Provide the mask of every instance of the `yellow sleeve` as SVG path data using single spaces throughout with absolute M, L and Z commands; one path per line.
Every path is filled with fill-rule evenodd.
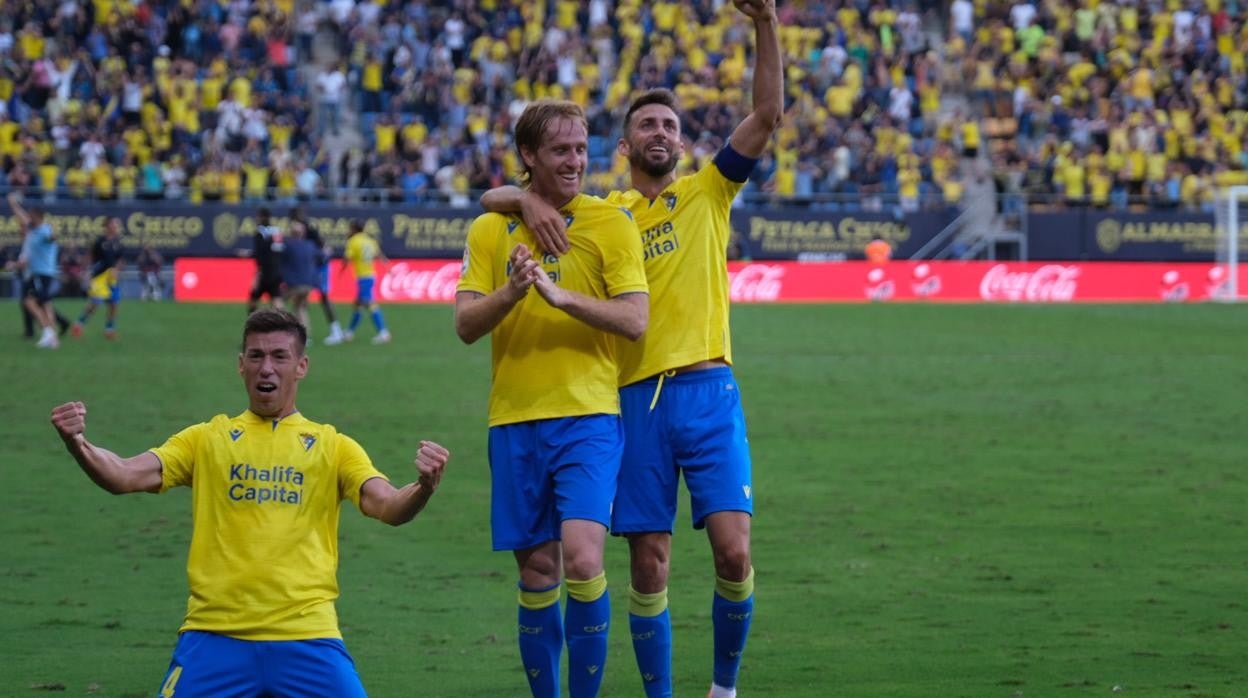
M 475 219 L 468 230 L 462 270 L 457 292 L 471 291 L 487 295 L 496 289 L 493 265 L 497 242 L 497 227 L 504 218 L 498 214 L 487 213 Z
M 162 481 L 160 491 L 163 492 L 178 486 L 193 486 L 195 463 L 195 454 L 209 427 L 208 423 L 201 423 L 184 429 L 171 437 L 161 447 L 150 449 L 161 460 L 162 468 L 161 473 Z
M 631 216 L 625 209 L 620 209 L 618 213 L 612 216 L 604 227 L 602 237 L 603 273 L 608 295 L 612 297 L 627 293 L 648 293 L 641 240 Z
M 691 176 L 693 189 L 703 191 L 726 210 L 730 208 L 733 200 L 744 186 L 745 182 L 736 182 L 729 179 L 722 173 L 717 164 L 712 162 Z
M 336 465 L 340 498 L 349 499 L 358 509 L 360 502 L 360 490 L 366 481 L 379 477 L 388 480 L 384 474 L 377 470 L 364 450 L 354 439 L 343 434 L 337 434 Z

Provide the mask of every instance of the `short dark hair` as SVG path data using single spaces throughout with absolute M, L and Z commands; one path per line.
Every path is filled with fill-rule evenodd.
M 262 308 L 254 311 L 247 319 L 244 326 L 242 349 L 246 351 L 246 339 L 253 334 L 263 334 L 275 332 L 286 332 L 296 337 L 298 354 L 303 355 L 307 341 L 307 330 L 297 317 L 288 311 L 272 308 Z
M 623 124 L 624 131 L 627 132 L 632 117 L 636 111 L 645 106 L 652 104 L 659 104 L 669 108 L 679 116 L 679 105 L 677 97 L 671 90 L 664 88 L 654 88 L 643 93 L 633 100 L 625 116 Z

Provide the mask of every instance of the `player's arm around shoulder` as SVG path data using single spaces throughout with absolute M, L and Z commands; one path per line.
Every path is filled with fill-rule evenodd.
M 83 402 L 70 402 L 55 407 L 51 414 L 51 421 L 68 450 L 82 469 L 98 486 L 112 494 L 123 494 L 135 492 L 160 492 L 162 484 L 162 463 L 155 453 L 148 451 L 129 458 L 122 458 L 110 450 L 92 444 L 85 435 L 87 409 Z
M 564 216 L 558 210 L 543 199 L 527 190 L 513 185 L 505 185 L 486 191 L 480 198 L 481 206 L 488 212 L 519 214 L 527 227 L 533 232 L 542 250 L 557 256 L 567 253 L 571 248 L 567 233 Z
M 433 441 L 421 441 L 414 462 L 418 472 L 418 480 L 398 489 L 382 477 L 369 478 L 361 487 L 359 507 L 364 514 L 396 527 L 407 523 L 423 510 L 440 484 L 450 453 L 446 448 Z

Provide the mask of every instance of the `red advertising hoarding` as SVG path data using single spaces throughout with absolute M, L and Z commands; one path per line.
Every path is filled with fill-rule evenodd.
M 1103 262 L 1022 263 L 1018 262 L 920 262 L 898 261 L 880 265 L 863 262 L 730 262 L 731 298 L 737 303 L 914 301 L 945 302 L 1204 302 L 1227 294 L 1227 268 L 1210 263 Z M 380 269 L 375 295 L 382 302 L 453 303 L 461 262 L 446 260 L 395 260 Z M 254 278 L 254 262 L 245 259 L 179 258 L 175 263 L 175 297 L 180 301 L 243 302 Z M 350 303 L 354 296 L 354 280 L 350 272 L 339 274 L 336 262 L 332 269 L 331 300 Z M 1248 298 L 1248 265 L 1239 265 L 1240 298 Z

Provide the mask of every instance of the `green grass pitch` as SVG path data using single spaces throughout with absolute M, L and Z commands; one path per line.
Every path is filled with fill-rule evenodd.
M 1248 693 L 1248 436 L 1248 306 L 808 305 L 734 308 L 735 357 L 749 424 L 755 471 L 757 610 L 740 684 L 741 696 L 843 696 L 1241 696 Z M 54 403 L 82 398 L 89 406 L 89 433 L 96 442 L 131 456 L 190 423 L 247 406 L 235 368 L 241 306 L 127 303 L 122 308 L 119 343 L 104 342 L 97 316 L 83 338 L 43 353 L 21 338 L 15 306 L 0 325 L 0 533 L 0 695 L 155 695 L 185 607 L 184 565 L 190 520 L 188 491 L 114 498 L 95 488 L 65 453 L 46 419 Z M 298 404 L 307 415 L 354 435 L 394 480 L 407 482 L 418 438 L 438 439 L 454 452 L 442 490 L 417 522 L 397 530 L 344 512 L 339 613 L 346 641 L 373 696 L 526 696 L 515 645 L 515 569 L 509 554 L 489 552 L 485 409 L 489 368 L 488 341 L 466 348 L 454 337 L 449 306 L 386 308 L 396 341 L 371 347 L 367 324 L 353 345 L 315 348 Z M 671 587 L 677 695 L 701 696 L 709 683 L 711 562 L 703 534 L 690 530 L 685 509 L 677 526 Z M 603 696 L 641 695 L 628 640 L 626 546 L 612 539 L 607 562 L 614 623 Z

